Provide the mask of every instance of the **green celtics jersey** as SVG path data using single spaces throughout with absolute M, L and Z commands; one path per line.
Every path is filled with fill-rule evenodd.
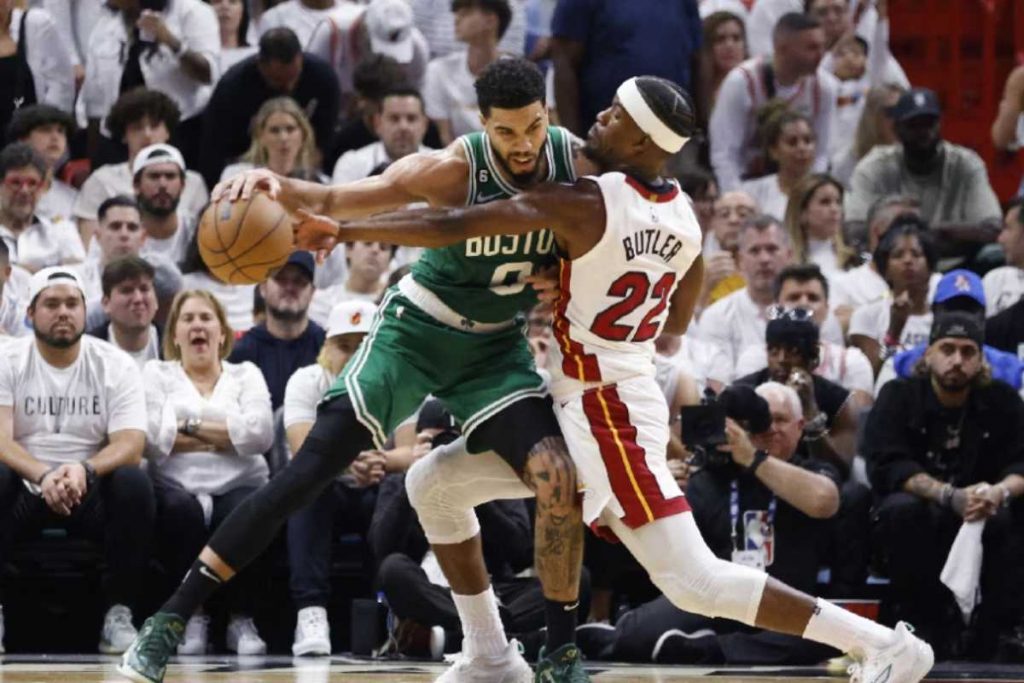
M 473 238 L 451 246 L 426 250 L 412 268 L 413 280 L 435 293 L 450 309 L 469 320 L 487 323 L 498 323 L 510 320 L 536 302 L 534 292 L 523 280 L 538 268 L 554 261 L 554 235 L 549 229 L 527 234 Z M 459 137 L 470 165 L 467 205 L 480 204 L 511 197 L 519 191 L 503 175 L 487 135 L 482 131 Z M 570 133 L 564 128 L 550 126 L 544 152 L 548 171 L 545 181 L 572 182 L 576 179 Z

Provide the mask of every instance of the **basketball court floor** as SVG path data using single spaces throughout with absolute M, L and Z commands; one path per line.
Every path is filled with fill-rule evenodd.
M 178 658 L 169 668 L 165 683 L 416 683 L 433 681 L 445 668 L 441 664 L 412 662 L 373 662 L 342 657 L 315 660 L 274 657 L 237 658 L 220 657 Z M 845 671 L 820 669 L 657 667 L 594 664 L 588 667 L 596 683 L 777 683 L 785 681 L 846 681 Z M 115 671 L 116 658 L 92 656 L 10 656 L 0 659 L 0 683 L 115 683 L 124 681 Z M 978 683 L 1024 682 L 1024 666 L 950 664 L 937 666 L 927 680 L 937 682 L 972 681 Z

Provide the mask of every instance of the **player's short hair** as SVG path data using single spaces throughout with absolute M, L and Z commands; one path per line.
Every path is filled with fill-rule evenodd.
M 828 279 L 824 276 L 817 264 L 809 263 L 807 264 L 799 264 L 787 266 L 777 275 L 773 287 L 773 298 L 777 301 L 781 293 L 782 288 L 785 283 L 789 281 L 794 281 L 801 284 L 812 281 L 816 281 L 820 283 L 823 289 L 825 298 L 828 299 L 829 293 Z
M 789 12 L 781 16 L 775 26 L 772 33 L 773 42 L 786 37 L 805 31 L 813 29 L 821 28 L 821 24 L 819 20 L 811 15 L 800 12 Z
M 107 198 L 100 204 L 97 213 L 97 220 L 101 222 L 103 221 L 108 211 L 113 208 L 120 207 L 131 208 L 139 212 L 139 207 L 137 201 L 132 197 L 123 194 L 119 194 Z
M 938 261 L 938 253 L 933 234 L 930 231 L 927 221 L 915 214 L 905 213 L 896 217 L 890 226 L 889 230 L 882 236 L 872 258 L 874 264 L 878 273 L 885 279 L 890 257 L 898 241 L 904 237 L 915 237 L 920 245 L 926 259 L 930 271 L 935 271 Z
M 461 9 L 466 8 L 476 8 L 494 13 L 498 19 L 498 38 L 501 39 L 506 32 L 511 22 L 512 15 L 512 11 L 508 0 L 452 0 L 451 5 L 451 11 L 456 12 Z
M 683 87 L 669 79 L 653 76 L 640 76 L 635 79 L 637 88 L 644 101 L 658 118 L 676 134 L 688 138 L 694 135 L 697 125 L 697 118 L 691 97 Z
M 269 30 L 260 37 L 258 51 L 258 60 L 265 63 L 271 61 L 287 64 L 292 62 L 302 51 L 302 46 L 294 31 L 286 27 L 277 27 Z
M 162 122 L 171 134 L 180 120 L 181 112 L 177 104 L 168 96 L 162 92 L 141 87 L 127 92 L 120 96 L 111 108 L 106 120 L 106 125 L 114 140 L 122 140 L 128 126 L 147 117 L 154 122 Z
M 484 117 L 489 117 L 492 108 L 511 109 L 518 109 L 536 102 L 545 103 L 546 86 L 543 74 L 533 62 L 522 58 L 500 58 L 487 66 L 474 83 L 480 111 Z
M 152 282 L 155 278 L 155 270 L 151 264 L 139 256 L 126 256 L 112 261 L 104 267 L 101 277 L 101 285 L 103 296 L 109 298 L 114 288 L 126 281 L 142 278 L 147 278 Z
M 64 130 L 65 136 L 70 137 L 76 129 L 74 118 L 68 112 L 48 104 L 37 104 L 17 109 L 12 116 L 7 129 L 7 140 L 13 142 L 25 139 L 37 128 L 51 124 L 59 124 Z
M 27 167 L 33 168 L 45 179 L 48 173 L 48 165 L 41 155 L 26 143 L 18 143 L 8 144 L 0 153 L 0 179 L 4 178 L 9 171 Z

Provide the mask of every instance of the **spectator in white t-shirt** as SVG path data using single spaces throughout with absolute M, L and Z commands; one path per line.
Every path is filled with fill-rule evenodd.
M 874 374 L 870 362 L 859 349 L 824 340 L 818 340 L 818 362 L 813 369 L 814 373 L 844 387 L 855 395 L 862 407 L 868 407 L 873 401 Z M 826 324 L 829 309 L 828 305 L 829 289 L 828 280 L 815 264 L 802 264 L 787 267 L 779 275 L 776 281 L 776 304 L 786 310 L 799 308 L 809 312 L 814 323 L 820 329 Z M 743 376 L 753 373 L 767 366 L 769 349 L 765 346 L 751 346 L 741 354 L 736 366 L 736 376 Z
M 336 0 L 285 0 L 263 13 L 260 17 L 258 24 L 258 29 L 260 35 L 274 28 L 282 27 L 291 29 L 297 36 L 301 45 L 305 46 L 318 25 L 330 16 L 332 12 L 338 5 L 347 3 Z
M 700 319 L 700 337 L 728 353 L 730 367 L 730 382 L 733 378 L 736 363 L 740 355 L 748 346 L 763 344 L 767 309 L 774 301 L 774 279 L 792 259 L 792 249 L 785 231 L 775 217 L 759 216 L 746 221 L 739 232 L 738 253 L 738 266 L 746 282 L 745 287 L 721 299 L 704 311 Z
M 181 122 L 175 144 L 184 146 L 191 161 L 200 141 L 201 114 L 208 102 L 219 76 L 220 40 L 215 13 L 209 5 L 199 0 L 166 0 L 161 11 L 143 7 L 140 0 L 110 0 L 90 35 L 86 58 L 86 72 L 77 104 L 80 124 L 100 123 L 119 97 L 141 86 L 163 92 L 173 100 L 180 111 Z
M 889 287 L 882 276 L 876 271 L 872 256 L 876 249 L 881 238 L 901 214 L 917 214 L 919 203 L 916 198 L 908 195 L 889 195 L 878 200 L 871 208 L 867 216 L 868 231 L 865 253 L 861 255 L 864 262 L 860 265 L 836 276 L 832 282 L 833 292 L 830 298 L 834 314 L 842 323 L 844 330 L 848 328 L 850 317 L 855 309 L 864 305 L 884 299 L 889 294 Z
M 461 47 L 455 33 L 455 27 L 450 17 L 451 0 L 410 0 L 415 25 L 425 38 L 429 46 L 430 57 L 435 59 L 459 51 Z M 527 25 L 527 11 L 522 0 L 512 0 L 510 4 L 511 16 L 509 27 L 497 46 L 500 52 L 514 56 L 525 56 Z
M 145 398 L 140 374 L 128 355 L 108 343 L 84 334 L 85 302 L 81 284 L 72 270 L 58 266 L 40 270 L 31 280 L 28 314 L 36 334 L 8 342 L 0 359 L 0 547 L 6 557 L 17 541 L 35 537 L 43 527 L 63 526 L 71 537 L 83 536 L 102 544 L 108 575 L 103 595 L 107 606 L 100 641 L 100 651 L 109 654 L 124 652 L 136 635 L 131 611 L 141 609 L 153 531 L 154 503 L 152 486 L 144 471 L 138 467 L 145 442 L 146 427 Z
M 384 477 L 386 461 L 380 451 L 365 451 L 355 460 L 346 474 L 336 480 L 311 504 L 294 515 L 288 521 L 288 548 L 291 568 L 290 583 L 292 598 L 298 611 L 292 654 L 296 656 L 332 654 L 327 609 L 330 592 L 331 529 L 342 510 L 350 517 L 360 517 L 362 501 L 367 499 L 366 487 L 377 484 Z M 365 338 L 376 311 L 376 305 L 365 301 L 353 300 L 337 304 L 331 311 L 326 326 L 326 338 L 316 364 L 299 368 L 289 379 L 284 395 L 283 416 L 289 452 L 297 453 L 312 428 L 320 401 Z M 365 535 L 369 518 L 356 523 Z
M 158 304 L 154 283 L 155 273 L 153 266 L 139 256 L 128 256 L 116 259 L 106 264 L 102 276 L 103 295 L 100 304 L 110 320 L 99 326 L 88 330 L 88 334 L 109 342 L 129 355 L 135 362 L 141 372 L 147 361 L 161 359 L 160 334 L 153 322 L 157 312 Z
M 790 193 L 800 180 L 807 176 L 815 162 L 817 143 L 811 121 L 805 115 L 789 109 L 785 103 L 777 102 L 765 106 L 758 113 L 758 138 L 762 141 L 767 170 L 775 170 L 768 175 L 742 182 L 741 189 L 754 198 L 761 212 L 781 220 L 785 217 Z
M 78 266 L 78 272 L 86 292 L 87 310 L 87 329 L 94 329 L 104 325 L 110 320 L 102 304 L 103 290 L 103 275 L 106 265 L 113 261 L 130 256 L 138 257 L 146 240 L 146 233 L 142 225 L 138 204 L 132 197 L 116 195 L 105 200 L 99 207 L 99 227 L 95 236 L 94 245 L 85 262 Z M 182 288 L 182 277 L 178 266 L 168 259 L 154 253 L 148 253 L 145 261 L 154 269 L 153 283 L 158 304 L 156 312 L 157 325 L 165 319 L 174 295 Z
M 456 38 L 468 48 L 433 60 L 428 65 L 423 92 L 427 116 L 437 125 L 442 143 L 447 145 L 460 136 L 483 128 L 474 85 L 476 79 L 487 66 L 499 58 L 498 43 L 508 28 L 511 18 L 510 0 L 453 0 L 451 7 L 454 17 Z
M 74 209 L 83 243 L 88 247 L 97 226 L 97 209 L 104 200 L 115 195 L 134 195 L 132 165 L 140 150 L 150 145 L 168 142 L 179 121 L 180 111 L 175 102 L 162 92 L 141 88 L 126 93 L 115 102 L 105 121 L 113 139 L 121 141 L 128 147 L 128 161 L 105 165 L 94 170 L 81 187 Z M 182 209 L 188 215 L 196 215 L 209 201 L 208 189 L 202 177 L 194 171 L 187 171 L 181 202 Z
M 391 89 L 381 98 L 379 108 L 373 115 L 373 128 L 379 140 L 356 150 L 346 152 L 338 160 L 334 167 L 332 179 L 333 184 L 348 183 L 368 177 L 376 170 L 410 154 L 430 150 L 422 144 L 427 130 L 428 123 L 421 94 L 415 88 L 397 87 Z
M 823 274 L 831 280 L 843 272 L 855 262 L 856 254 L 846 246 L 842 233 L 843 217 L 843 188 L 837 180 L 826 174 L 812 174 L 800 180 L 791 190 L 788 209 L 784 217 L 787 231 L 794 250 L 794 260 L 801 264 L 807 263 L 817 265 Z
M 986 316 L 990 317 L 997 314 L 1015 304 L 1024 294 L 1024 222 L 1021 215 L 1022 201 L 1017 199 L 1010 204 L 1005 216 L 1003 227 L 998 240 L 1003 249 L 1007 265 L 994 269 L 985 275 L 983 281 L 986 299 Z
M 850 344 L 861 349 L 871 362 L 876 375 L 886 359 L 901 350 L 927 342 L 932 322 L 929 293 L 931 277 L 937 265 L 937 253 L 933 236 L 923 220 L 913 215 L 901 215 L 881 239 L 873 257 L 877 272 L 883 276 L 891 291 L 891 297 L 857 308 L 853 313 L 849 328 Z
M 23 142 L 28 144 L 46 161 L 50 171 L 49 187 L 37 205 L 36 212 L 53 222 L 73 220 L 73 208 L 79 191 L 55 176 L 68 157 L 68 140 L 75 130 L 74 119 L 70 114 L 51 105 L 39 104 L 19 109 L 15 112 L 7 131 L 7 139 L 12 142 Z
M 240 61 L 256 53 L 258 47 L 249 44 L 250 13 L 247 0 L 206 0 L 213 7 L 217 18 L 220 36 L 219 73 L 222 74 Z
M 251 493 L 268 481 L 268 465 L 263 455 L 273 443 L 273 419 L 268 388 L 259 369 L 250 362 L 232 363 L 225 361 L 234 340 L 222 307 L 213 295 L 196 289 L 179 292 L 172 306 L 163 345 L 166 361 L 151 361 L 145 366 L 146 404 L 149 419 L 147 457 L 150 462 L 157 504 L 157 551 L 170 575 L 183 578 L 213 530 Z M 225 641 L 228 649 L 241 655 L 259 655 L 267 650 L 251 619 L 269 568 L 264 560 L 248 566 L 240 575 L 241 588 L 228 595 L 230 617 Z M 201 611 L 189 618 L 178 654 L 205 654 L 209 620 Z
M 414 25 L 412 10 L 406 0 L 373 0 L 367 4 L 341 2 L 315 29 L 305 45 L 305 51 L 324 59 L 333 69 L 344 97 L 348 98 L 356 88 L 356 70 L 359 64 L 377 56 L 392 59 L 401 71 L 404 82 L 417 88 L 421 88 L 430 56 L 428 42 Z
M 35 272 L 47 266 L 78 263 L 84 260 L 85 254 L 81 241 L 72 223 L 66 221 L 52 222 L 36 210 L 48 187 L 49 169 L 45 160 L 26 143 L 13 143 L 0 151 L 0 237 L 7 243 L 11 263 L 29 272 Z
M 675 335 L 663 334 L 656 339 L 657 354 L 681 370 L 695 381 L 700 391 L 710 389 L 717 394 L 730 382 L 733 370 L 732 362 L 727 353 L 688 330 L 685 335 Z M 663 366 L 656 363 L 656 372 L 663 372 Z
M 818 79 L 817 68 L 824 52 L 824 33 L 818 21 L 803 14 L 791 13 L 783 16 L 774 29 L 775 51 L 770 58 L 756 57 L 743 63 L 728 74 L 721 86 L 709 123 L 712 165 L 723 191 L 737 189 L 742 179 L 764 175 L 764 162 L 755 136 L 757 111 L 771 100 L 777 99 L 786 103 L 790 109 L 804 114 L 812 123 L 817 141 L 830 141 L 830 132 L 836 97 L 834 82 L 830 79 Z M 825 171 L 828 163 L 827 145 L 823 143 L 816 147 L 814 170 Z
M 313 130 L 304 112 L 291 97 L 276 97 L 263 103 L 253 118 L 251 126 L 251 145 L 239 161 L 225 167 L 220 176 L 221 182 L 253 168 L 266 168 L 283 176 L 296 177 L 317 181 L 326 179 L 320 172 L 320 155 Z
M 383 291 L 390 263 L 396 250 L 395 246 L 379 242 L 346 242 L 345 247 L 346 268 L 347 274 L 345 281 L 324 289 L 318 289 L 313 295 L 309 310 L 309 318 L 321 326 L 326 327 L 330 311 L 340 302 L 356 300 L 375 303 Z
M 74 84 L 78 88 L 84 79 L 88 40 L 93 29 L 103 12 L 105 4 L 104 0 L 42 0 L 33 4 L 40 5 L 50 13 L 62 40 L 68 49 L 74 69 Z
M 140 212 L 141 222 L 146 234 L 146 239 L 140 252 L 142 256 L 157 255 L 178 264 L 183 261 L 196 229 L 196 217 L 185 214 L 183 208 L 179 208 L 186 175 L 185 161 L 176 148 L 166 144 L 155 144 L 141 150 L 133 162 L 133 185 Z

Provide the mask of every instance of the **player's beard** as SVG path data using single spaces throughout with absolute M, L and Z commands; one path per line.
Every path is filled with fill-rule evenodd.
M 550 140 L 546 139 L 538 152 L 533 170 L 528 172 L 519 174 L 513 173 L 506 159 L 499 154 L 495 153 L 494 157 L 501 168 L 501 170 L 513 183 L 519 187 L 527 187 L 538 183 L 543 170 L 543 161 L 546 157 L 547 146 Z

